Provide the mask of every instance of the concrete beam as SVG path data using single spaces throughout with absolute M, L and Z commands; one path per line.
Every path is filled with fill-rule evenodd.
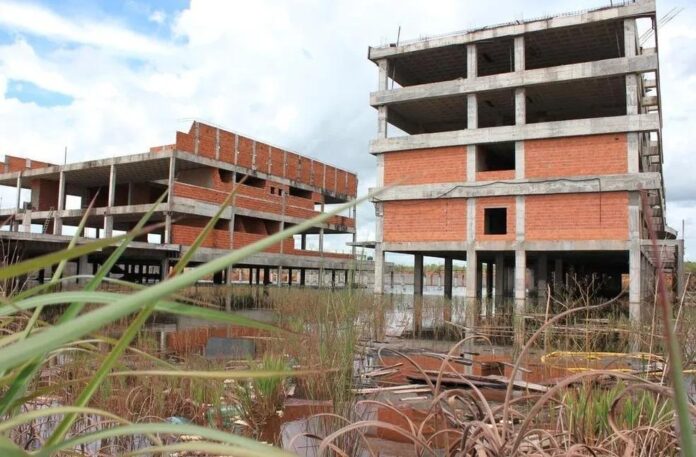
M 379 195 L 379 200 L 384 202 L 389 201 L 436 199 L 445 198 L 470 198 L 496 196 L 560 194 L 567 193 L 586 193 L 645 190 L 650 189 L 661 189 L 661 173 L 635 173 L 631 174 L 613 175 L 539 179 L 533 178 L 506 181 L 484 182 L 463 182 L 396 186 L 385 188 Z
M 492 127 L 435 133 L 419 134 L 407 136 L 372 140 L 370 146 L 370 152 L 376 154 L 394 151 L 499 142 L 504 141 L 514 141 L 616 133 L 655 131 L 660 130 L 660 122 L 658 113 L 643 114 L 548 122 L 520 125 Z
M 630 3 L 614 7 L 604 7 L 593 10 L 572 15 L 558 16 L 524 22 L 517 21 L 496 27 L 490 27 L 409 42 L 403 42 L 398 46 L 369 47 L 368 58 L 373 61 L 385 58 L 391 58 L 415 52 L 424 52 L 438 47 L 462 45 L 480 41 L 523 34 L 538 31 L 575 26 L 597 22 L 632 17 L 638 17 L 655 16 L 655 0 L 641 0 L 634 3 Z
M 406 253 L 420 253 L 436 255 L 445 252 L 459 253 L 467 252 L 472 247 L 477 251 L 513 251 L 521 249 L 527 251 L 627 251 L 630 246 L 628 240 L 528 240 L 522 241 L 445 241 L 435 242 L 431 241 L 425 242 L 382 242 L 384 251 Z
M 571 81 L 602 78 L 619 75 L 634 74 L 656 71 L 658 67 L 658 60 L 656 55 L 641 55 L 632 57 L 624 57 L 581 63 L 506 73 L 474 78 L 461 79 L 416 85 L 393 89 L 385 89 L 370 93 L 370 104 L 375 107 L 386 105 L 390 105 L 419 100 L 430 100 L 439 98 L 470 94 L 503 89 L 510 89 Z

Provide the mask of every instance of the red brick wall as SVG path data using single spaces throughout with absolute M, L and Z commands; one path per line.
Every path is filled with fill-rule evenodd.
M 443 199 L 436 200 L 389 201 L 384 203 L 384 240 L 393 242 L 408 241 L 465 241 L 467 236 L 466 231 L 467 208 L 466 199 Z
M 32 198 L 36 195 L 38 196 L 38 205 L 35 209 L 41 211 L 48 210 L 52 207 L 57 210 L 58 204 L 58 182 L 40 179 L 36 179 L 31 181 L 31 186 Z
M 625 134 L 609 134 L 601 135 L 534 140 L 525 140 L 525 177 L 552 177 L 593 175 L 619 174 L 627 172 L 627 139 Z
M 172 227 L 172 243 L 184 245 L 188 246 L 192 245 L 196 238 L 200 234 L 205 222 L 192 225 L 181 223 L 174 224 Z M 211 231 L 203 243 L 203 247 L 223 249 L 230 249 L 229 236 L 229 230 L 216 228 Z
M 309 185 L 322 186 L 324 165 L 311 159 L 241 136 L 219 129 L 219 160 L 235 163 L 243 167 L 250 169 L 254 167 L 260 172 L 266 173 L 298 181 Z M 188 133 L 177 132 L 174 148 L 194 154 L 196 141 L 196 125 L 198 125 L 198 154 L 210 158 L 216 158 L 217 128 L 200 123 L 194 123 Z M 346 186 L 346 171 L 338 170 L 338 181 L 336 181 L 336 169 L 328 166 L 327 175 L 327 186 L 329 190 L 355 196 L 357 192 L 357 176 L 349 174 L 348 178 L 348 186 Z M 238 154 L 235 154 L 235 142 L 238 136 Z M 283 162 L 287 155 L 287 165 Z M 14 167 L 20 167 L 12 161 Z M 22 164 L 20 169 L 24 169 L 23 160 Z
M 476 199 L 476 239 L 484 241 L 489 240 L 514 240 L 516 236 L 515 232 L 516 228 L 515 222 L 516 214 L 515 197 L 509 197 L 488 197 Z M 507 230 L 505 234 L 496 235 L 484 234 L 485 224 L 485 218 L 484 217 L 486 208 L 507 208 Z
M 466 181 L 467 146 L 456 146 L 385 153 L 384 157 L 384 183 L 388 185 L 398 182 L 402 184 L 419 184 Z
M 525 204 L 525 238 L 532 240 L 548 240 L 563 239 L 586 240 L 601 239 L 624 240 L 628 239 L 628 192 L 605 192 L 603 193 L 559 194 L 532 196 L 527 196 Z
M 475 177 L 476 181 L 491 181 L 506 180 L 510 180 L 515 178 L 515 170 L 498 170 L 494 171 L 490 171 L 476 172 Z

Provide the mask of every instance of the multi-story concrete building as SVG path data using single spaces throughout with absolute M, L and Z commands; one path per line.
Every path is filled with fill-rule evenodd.
M 445 258 L 445 295 L 451 295 L 452 259 L 467 260 L 466 294 L 470 300 L 491 296 L 494 288 L 496 302 L 508 297 L 522 313 L 529 295 L 544 297 L 550 283 L 556 287 L 579 275 L 593 277 L 615 292 L 621 289 L 622 276 L 629 275 L 630 316 L 639 320 L 642 300 L 652 289 L 657 254 L 669 273 L 680 269 L 684 244 L 666 224 L 661 133 L 660 92 L 655 3 L 651 0 L 613 2 L 613 6 L 534 20 L 520 21 L 369 49 L 369 59 L 379 67 L 379 89 L 371 94 L 371 105 L 378 110 L 378 135 L 369 148 L 378 163 L 377 228 L 375 290 L 381 294 L 384 285 L 383 264 L 386 251 L 415 255 L 415 294 L 422 294 L 423 255 Z M 658 235 L 659 253 L 653 253 L 648 234 L 649 225 Z M 674 283 L 681 287 L 679 274 Z
M 155 281 L 166 273 L 171 260 L 175 260 L 188 250 L 199 233 L 238 182 L 239 190 L 212 232 L 192 259 L 194 263 L 203 262 L 309 219 L 324 211 L 326 206 L 353 200 L 357 192 L 357 178 L 355 174 L 289 151 L 231 132 L 195 121 L 188 133 L 177 132 L 175 144 L 151 148 L 145 153 L 59 166 L 6 155 L 4 166 L 0 165 L 0 185 L 17 187 L 16 204 L 0 213 L 11 230 L 0 232 L 0 238 L 15 245 L 23 258 L 31 257 L 66 247 L 71 237 L 65 226 L 77 226 L 90 202 L 95 199 L 93 211 L 88 217 L 85 236 L 109 238 L 117 231 L 129 231 L 167 189 L 171 189 L 169 196 L 155 210 L 150 222 L 163 224 L 161 228 L 131 244 L 114 272 L 136 281 Z M 245 276 L 258 283 L 263 270 L 263 283 L 269 283 L 271 269 L 278 271 L 277 278 L 304 284 L 307 269 L 320 271 L 323 285 L 336 280 L 336 272 L 347 272 L 352 266 L 353 255 L 324 251 L 324 237 L 333 234 L 355 234 L 355 211 L 348 214 L 335 216 L 294 238 L 290 238 L 235 266 L 256 269 Z M 111 251 L 105 250 L 82 257 L 77 263 L 79 272 L 89 274 Z M 215 282 L 221 283 L 234 279 L 228 270 L 215 275 Z M 318 237 L 318 250 L 307 250 L 307 236 Z M 43 280 L 44 271 L 36 273 Z

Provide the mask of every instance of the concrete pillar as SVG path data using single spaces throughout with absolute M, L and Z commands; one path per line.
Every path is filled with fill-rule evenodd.
M 277 269 L 277 275 L 276 282 L 278 286 L 282 286 L 282 266 L 278 266 Z
M 249 285 L 253 285 L 253 278 L 254 270 L 253 268 L 249 268 L 249 277 L 248 279 Z
M 492 262 L 486 262 L 486 296 L 489 301 L 492 299 L 493 291 L 493 266 Z
M 336 282 L 336 271 L 337 270 L 333 269 L 331 271 L 331 287 L 332 289 L 335 288 Z
M 444 262 L 445 260 L 444 267 L 444 294 L 445 298 L 450 299 L 452 298 L 453 282 L 453 261 L 451 257 L 445 257 Z
M 116 174 L 116 170 L 115 165 L 111 164 L 109 171 L 109 181 L 108 185 L 107 206 L 106 212 L 104 218 L 104 229 L 105 237 L 108 238 L 112 237 L 113 227 L 113 217 L 111 214 L 112 208 L 114 204 L 115 198 Z
M 264 272 L 263 285 L 266 286 L 270 284 L 270 267 L 266 267 L 268 266 L 264 267 Z
M 514 280 L 514 333 L 514 340 L 516 347 L 523 347 L 525 340 L 525 323 L 526 301 L 526 252 L 523 250 L 515 250 L 515 257 Z
M 676 253 L 677 258 L 676 261 L 676 288 L 677 300 L 680 300 L 686 286 L 685 282 L 684 259 L 684 239 L 680 239 L 682 240 L 677 240 Z M 682 238 L 684 236 L 682 233 Z
M 482 298 L 483 286 L 483 262 L 479 260 L 476 265 L 476 295 L 478 299 Z
M 292 286 L 293 280 L 293 270 L 292 268 L 288 268 L 288 286 Z
M 344 287 L 348 287 L 349 285 L 349 270 L 344 270 Z
M 78 275 L 90 275 L 88 255 L 84 255 L 80 257 L 79 256 L 77 264 L 77 269 Z M 78 284 L 85 284 L 88 282 L 89 278 L 79 278 L 77 281 Z
M 65 176 L 64 171 L 60 171 L 59 175 L 58 194 L 58 206 L 54 215 L 53 235 L 62 235 L 62 211 L 64 210 L 65 200 Z
M 637 192 L 629 192 L 629 199 L 628 217 L 629 237 L 629 317 L 633 324 L 638 324 L 641 320 L 641 304 L 643 297 L 642 290 L 643 282 L 641 265 L 640 226 L 640 194 Z
M 544 304 L 547 300 L 548 288 L 548 258 L 546 254 L 540 254 L 537 260 L 536 278 L 537 282 L 537 295 L 540 303 Z
M 378 112 L 378 138 L 387 138 L 388 132 L 388 108 L 386 105 L 382 105 L 377 108 Z M 387 59 L 383 59 L 378 62 L 379 72 L 378 90 L 383 91 L 388 89 L 388 74 L 389 64 Z
M 324 267 L 323 263 L 324 251 L 324 229 L 322 226 L 319 233 L 319 251 L 321 259 L 320 263 L 319 276 L 319 281 L 318 286 L 321 288 L 324 284 Z M 324 198 L 322 195 L 321 209 L 321 213 L 325 213 L 325 205 Z
M 256 285 L 259 285 L 261 282 L 260 275 L 261 277 L 261 269 L 260 267 L 256 267 L 255 277 L 255 281 Z
M 467 45 L 467 79 L 476 78 L 477 76 L 477 51 L 476 44 L 472 43 Z
M 306 234 L 302 233 L 304 234 L 301 234 L 301 248 L 302 250 L 306 250 Z
M 478 295 L 476 290 L 477 278 L 477 253 L 471 244 L 467 251 L 466 280 L 466 326 L 472 330 L 477 324 L 477 319 L 479 312 L 477 299 Z M 471 332 L 467 330 L 466 337 L 471 336 Z
M 168 189 L 169 193 L 167 197 L 167 204 L 168 208 L 165 217 L 165 226 L 164 243 L 167 244 L 171 243 L 172 238 L 171 234 L 172 230 L 172 218 L 173 202 L 174 198 L 173 194 L 174 188 L 174 183 L 176 168 L 176 160 L 173 155 L 170 159 L 168 177 Z
M 381 242 L 377 242 L 375 249 L 374 266 L 375 270 L 374 287 L 374 293 L 379 294 L 384 294 L 384 266 L 385 256 L 383 251 Z
M 165 258 L 161 260 L 160 269 L 160 280 L 162 281 L 166 279 L 169 273 L 170 266 L 170 262 L 168 258 Z
M 514 36 L 514 71 L 521 71 L 525 70 L 525 50 L 524 35 Z
M 300 271 L 300 286 L 305 286 L 306 282 L 306 270 L 305 268 L 301 268 Z
M 423 296 L 423 254 L 414 254 L 414 295 Z
M 31 232 L 31 228 L 32 212 L 31 208 L 26 208 L 28 209 L 24 210 L 22 224 L 22 231 L 26 233 L 30 233 Z
M 504 253 L 496 253 L 495 260 L 495 292 L 494 290 L 495 297 L 494 302 L 498 311 L 503 304 L 504 286 L 504 272 L 505 268 L 504 261 Z
M 514 286 L 515 311 L 521 313 L 525 312 L 526 298 L 526 252 L 523 250 L 515 250 Z

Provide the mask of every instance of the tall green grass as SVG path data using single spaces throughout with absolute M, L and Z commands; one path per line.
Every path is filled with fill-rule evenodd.
M 97 288 L 106 281 L 108 273 L 134 239 L 152 229 L 146 225 L 155 207 L 142 218 L 131 232 L 115 237 L 86 242 L 79 237 L 89 214 L 88 209 L 74 238 L 66 249 L 43 256 L 4 266 L 0 270 L 0 280 L 18 278 L 39 269 L 58 265 L 48 285 L 32 287 L 16 295 L 4 298 L 0 311 L 1 319 L 23 326 L 20 331 L 0 336 L 0 414 L 4 419 L 0 432 L 0 455 L 28 455 L 7 437 L 13 425 L 26 424 L 39 418 L 62 417 L 59 425 L 52 430 L 51 436 L 34 451 L 36 455 L 53 455 L 70 451 L 81 445 L 103 439 L 114 439 L 126 436 L 143 435 L 149 437 L 151 446 L 141 452 L 161 452 L 182 449 L 213 453 L 225 452 L 236 455 L 286 455 L 280 450 L 268 447 L 252 440 L 220 431 L 193 425 L 180 425 L 156 422 L 133 425 L 109 412 L 88 407 L 90 400 L 116 376 L 193 378 L 202 379 L 246 379 L 288 375 L 270 370 L 236 371 L 187 371 L 164 363 L 164 369 L 137 370 L 118 370 L 123 356 L 129 349 L 147 320 L 155 311 L 244 326 L 275 332 L 282 332 L 278 327 L 230 313 L 181 303 L 174 298 L 178 292 L 202 279 L 242 261 L 249 256 L 258 253 L 290 236 L 302 232 L 360 202 L 347 203 L 329 212 L 270 236 L 252 245 L 234 251 L 194 268 L 185 269 L 195 251 L 215 225 L 225 207 L 231 202 L 235 189 L 203 230 L 188 253 L 175 265 L 170 276 L 159 283 L 145 288 L 133 286 L 131 291 L 98 292 Z M 95 337 L 109 346 L 98 366 L 71 405 L 32 409 L 31 400 L 39 394 L 50 394 L 50 389 L 38 389 L 41 373 L 48 369 L 47 361 L 79 343 Z M 67 279 L 61 276 L 66 262 L 109 246 L 117 247 L 91 279 L 79 291 L 65 292 L 55 291 L 55 287 Z M 105 418 L 104 426 L 80 431 L 73 428 L 76 418 L 86 414 Z M 131 318 L 130 324 L 117 339 L 104 339 L 100 332 L 124 318 Z M 201 436 L 200 442 L 164 446 L 161 434 Z M 53 323 L 43 322 L 40 317 L 45 308 L 68 305 Z

